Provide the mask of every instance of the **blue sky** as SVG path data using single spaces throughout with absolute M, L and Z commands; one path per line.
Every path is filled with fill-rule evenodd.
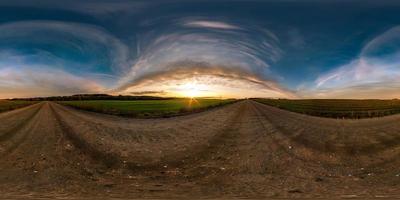
M 280 1 L 130 1 L 32 1 L 0 1 L 0 98 L 61 95 L 83 93 L 140 94 L 184 96 L 189 92 L 198 96 L 314 98 L 400 98 L 400 18 L 400 4 L 395 1 L 298 1 L 294 0 Z

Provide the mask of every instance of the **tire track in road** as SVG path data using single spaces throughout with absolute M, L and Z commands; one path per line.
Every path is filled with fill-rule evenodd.
M 117 129 L 121 135 L 128 134 L 133 131 L 128 127 L 122 129 L 108 126 L 91 121 L 74 114 L 75 110 L 64 110 L 64 106 L 51 104 L 51 108 L 66 137 L 73 142 L 73 144 L 95 160 L 102 162 L 109 167 L 121 167 L 125 166 L 131 170 L 136 172 L 145 171 L 160 171 L 161 169 L 165 170 L 164 166 L 175 167 L 181 166 L 206 155 L 210 148 L 212 148 L 225 139 L 225 134 L 230 125 L 235 123 L 232 120 L 236 122 L 240 112 L 236 111 L 227 121 L 223 123 L 224 127 L 208 125 L 211 132 L 209 132 L 210 138 L 207 138 L 206 144 L 200 143 L 190 147 L 190 151 L 186 150 L 185 152 L 172 152 L 161 157 L 157 162 L 149 163 L 141 163 L 140 160 L 136 161 L 129 158 L 129 155 L 122 157 L 118 151 L 116 146 L 107 146 L 108 150 L 104 149 L 106 147 L 101 147 L 84 138 L 82 134 L 63 119 L 68 116 L 70 120 L 72 116 L 80 120 L 80 123 L 84 123 L 88 131 L 92 132 L 91 137 L 97 137 L 95 134 L 106 136 L 108 132 L 116 132 Z M 184 135 L 183 131 L 192 130 L 192 132 L 196 132 L 196 127 L 206 128 L 200 124 L 183 125 L 186 123 L 182 122 L 177 126 L 173 127 L 168 134 L 172 136 L 172 139 L 177 138 L 173 135 Z M 145 126 L 140 131 L 146 134 L 148 131 Z M 169 124 L 175 121 L 172 119 L 165 119 Z M 205 137 L 199 133 L 193 134 L 197 137 Z M 153 130 L 152 128 L 149 130 L 158 132 L 162 130 Z M 150 132 L 150 135 L 157 135 Z M 185 126 L 189 126 L 183 129 L 181 128 Z M 129 144 L 129 140 L 124 142 Z M 187 117 L 180 117 L 184 119 Z M 145 140 L 152 140 L 149 138 Z M 146 155 L 150 157 L 152 155 Z M 196 140 L 196 138 L 191 139 Z
M 112 167 L 119 163 L 123 163 L 122 162 L 118 157 L 118 156 L 113 154 L 104 152 L 99 150 L 87 141 L 83 139 L 72 130 L 70 126 L 63 121 L 62 118 L 58 112 L 54 109 L 53 105 L 50 104 L 50 107 L 51 111 L 60 127 L 65 137 L 73 143 L 73 145 L 77 147 L 92 158 L 93 159 L 101 162 L 107 166 L 108 167 Z
M 187 117 L 180 117 L 179 127 L 174 125 L 174 130 L 193 131 L 189 134 L 197 133 L 191 137 L 203 137 L 200 128 L 213 132 L 208 134 L 206 143 L 200 142 L 184 152 L 172 152 L 168 155 L 160 157 L 161 159 L 153 163 L 141 163 L 140 161 L 130 160 L 121 165 L 126 157 L 123 157 L 119 154 L 109 154 L 108 156 L 115 156 L 117 160 L 115 165 L 111 165 L 113 169 L 121 167 L 128 169 L 130 176 L 146 176 L 144 183 L 146 185 L 156 181 L 161 181 L 167 185 L 171 185 L 182 184 L 188 186 L 197 187 L 200 181 L 204 184 L 211 184 L 218 188 L 220 184 L 232 183 L 229 178 L 236 172 L 229 170 L 221 171 L 220 166 L 227 162 L 227 158 L 231 152 L 237 152 L 238 143 L 238 137 L 243 137 L 238 130 L 247 114 L 245 114 L 248 110 L 248 103 L 239 103 L 229 109 L 229 116 L 222 112 L 227 119 L 220 122 L 224 125 L 219 127 L 217 123 L 208 124 L 209 128 L 202 123 L 194 116 L 189 116 L 196 119 L 187 121 Z M 72 129 L 71 125 L 75 122 L 64 120 L 73 116 L 85 126 L 91 127 L 94 124 L 86 119 L 82 119 L 77 115 L 68 115 L 60 110 L 58 105 L 52 105 L 54 115 L 59 115 L 56 123 L 69 128 L 68 132 L 63 128 L 63 134 L 74 134 L 73 137 L 81 137 L 77 140 L 82 140 L 88 143 L 92 142 L 81 135 L 78 129 Z M 81 150 L 88 156 L 97 161 L 102 162 L 104 156 L 98 156 L 97 152 L 93 155 L 92 149 L 87 150 L 88 145 L 83 143 L 83 149 L 78 147 Z M 96 124 L 101 127 L 95 130 L 113 131 L 106 125 Z M 214 111 L 205 116 L 205 118 L 211 118 L 218 117 Z M 99 149 L 97 145 L 89 144 L 97 151 L 104 153 L 103 149 Z M 184 136 L 184 133 L 173 131 L 168 134 Z M 172 123 L 176 120 L 166 118 L 165 123 Z M 71 142 L 77 139 L 69 136 L 65 137 Z M 130 127 L 125 127 L 124 131 L 128 131 Z M 116 148 L 113 146 L 106 146 L 110 148 Z M 214 122 L 219 120 L 208 120 Z M 70 112 L 77 112 L 74 109 Z M 191 139 L 198 140 L 198 138 L 193 138 Z M 151 120 L 145 122 L 151 123 Z M 178 173 L 173 175 L 170 173 Z M 225 179 L 221 182 L 221 178 Z M 197 184 L 193 185 L 194 181 Z M 173 146 L 173 144 L 168 145 Z
M 18 132 L 26 126 L 33 118 L 39 112 L 43 105 L 44 104 L 41 103 L 30 106 L 28 107 L 30 108 L 24 109 L 25 114 L 27 111 L 28 113 L 29 114 L 25 117 L 19 118 L 17 123 L 7 130 L 2 130 L 2 132 L 0 135 L 0 142 L 3 142 L 9 139 L 14 136 L 16 132 Z M 5 119 L 2 123 L 6 124 L 7 123 L 7 119 Z M 13 115 L 17 115 L 22 113 L 19 112 L 17 113 L 13 113 Z M 16 116 L 8 116 L 8 118 L 14 117 Z
M 318 146 L 309 142 L 304 142 L 306 139 L 303 133 L 308 133 L 305 127 L 301 128 L 295 127 L 292 131 L 284 129 L 276 124 L 274 120 L 271 120 L 271 116 L 276 116 L 276 114 L 272 112 L 266 112 L 263 104 L 253 101 L 252 104 L 256 113 L 258 114 L 260 123 L 263 124 L 267 123 L 270 127 L 271 132 L 266 135 L 272 139 L 275 147 L 277 145 L 277 149 L 290 157 L 298 160 L 304 163 L 308 163 L 310 165 L 320 165 L 320 161 L 325 160 L 329 160 L 329 158 L 318 157 L 320 159 L 316 159 L 317 155 L 324 155 L 320 153 L 320 148 L 317 152 L 313 150 L 318 147 Z M 303 154 L 296 153 L 299 147 L 304 148 L 299 152 L 307 154 L 313 154 L 312 158 L 305 158 Z M 296 123 L 291 121 L 285 123 Z M 300 144 L 300 145 L 295 147 L 295 144 Z M 296 147 L 296 150 L 292 149 Z M 264 125 L 264 126 L 266 130 L 266 126 Z
M 91 187 L 91 180 L 97 170 L 103 170 L 102 166 L 92 163 L 69 145 L 69 141 L 66 141 L 63 132 L 56 121 L 48 103 L 44 103 L 40 110 L 28 124 L 15 135 L 17 136 L 8 141 L 7 153 L 2 155 L 0 161 L 0 190 L 4 183 L 9 184 L 9 188 L 13 184 L 19 188 L 18 190 L 20 194 L 30 194 L 33 192 L 38 192 L 44 195 L 51 187 L 56 191 L 74 187 L 77 192 Z
M 387 167 L 388 169 L 399 163 L 400 150 L 398 141 L 400 124 L 395 122 L 399 115 L 376 119 L 356 120 L 341 120 L 312 117 L 286 111 L 270 107 L 266 105 L 254 102 L 265 118 L 278 129 L 280 134 L 274 136 L 282 139 L 275 142 L 278 144 L 284 142 L 284 145 L 291 146 L 292 150 L 286 152 L 293 152 L 294 157 L 301 160 L 305 163 L 324 166 L 325 169 L 336 169 L 339 171 L 348 172 L 363 168 L 379 169 Z M 335 134 L 335 136 L 329 135 L 325 137 L 327 133 Z M 326 150 L 326 143 L 329 143 L 329 148 Z M 315 124 L 318 124 L 319 128 L 314 128 Z M 336 130 L 332 124 L 336 124 Z M 301 133 L 295 133 L 301 129 Z M 334 140 L 329 138 L 337 138 Z M 297 127 L 304 127 L 300 129 Z
M 197 167 L 206 164 L 206 163 L 214 160 L 223 159 L 229 156 L 230 152 L 234 152 L 238 145 L 237 142 L 239 136 L 240 138 L 240 133 L 238 132 L 238 128 L 242 122 L 244 116 L 248 105 L 245 103 L 243 103 L 226 125 L 226 127 L 219 130 L 217 134 L 209 140 L 208 146 L 202 147 L 201 150 L 190 156 L 187 157 L 190 158 L 184 161 L 188 163 L 192 163 L 188 166 L 186 166 L 192 175 L 194 174 L 198 177 L 208 174 L 200 173 L 200 174 L 194 171 L 203 171 Z M 219 170 L 220 167 L 215 167 Z
M 263 115 L 274 124 L 280 131 L 294 142 L 316 151 L 320 151 L 322 153 L 340 153 L 348 155 L 354 155 L 378 153 L 394 147 L 400 146 L 399 135 L 400 123 L 374 127 L 373 123 L 369 125 L 362 120 L 347 120 L 325 119 L 321 119 L 284 111 L 276 110 L 258 102 L 259 108 L 270 115 Z M 333 134 L 338 136 L 333 136 L 336 140 L 329 140 L 328 142 L 326 137 L 332 137 L 332 136 L 327 133 Z M 331 143 L 327 149 L 326 147 L 325 142 Z M 389 134 L 393 136 L 389 139 L 385 137 Z M 318 124 L 319 128 L 314 128 L 315 124 Z M 383 118 L 379 118 L 378 120 L 386 120 Z M 336 127 L 332 127 L 332 124 L 336 124 Z
M 190 169 L 191 172 L 193 169 L 200 165 L 201 162 L 215 158 L 215 152 L 220 152 L 225 151 L 222 149 L 229 147 L 235 146 L 231 144 L 227 145 L 228 141 L 234 141 L 237 136 L 238 136 L 237 131 L 235 128 L 242 118 L 242 113 L 244 105 L 240 105 L 239 110 L 234 110 L 234 114 L 226 121 L 225 126 L 211 131 L 215 131 L 212 137 L 208 138 L 207 144 L 201 144 L 192 149 L 190 153 L 185 155 L 176 155 L 178 154 L 167 156 L 170 157 L 160 161 L 160 162 L 165 164 L 171 168 L 183 168 Z M 181 126 L 177 128 L 182 128 Z
M 276 149 L 273 154 L 286 161 L 286 165 L 290 166 L 282 178 L 282 181 L 292 182 L 291 186 L 299 189 L 298 191 L 315 191 L 327 190 L 330 194 L 342 186 L 354 188 L 352 191 L 345 189 L 343 191 L 355 193 L 356 194 L 368 188 L 372 191 L 382 190 L 382 188 L 394 188 L 399 185 L 396 181 L 396 171 L 398 171 L 400 149 L 388 147 L 385 152 L 372 152 L 369 154 L 355 155 L 339 149 L 331 151 L 317 151 L 293 140 L 290 131 L 294 132 L 297 129 L 291 129 L 287 128 L 288 133 L 282 133 L 279 130 L 268 135 L 274 140 L 273 144 L 280 146 L 284 154 L 279 154 L 280 150 Z M 292 121 L 285 121 L 286 117 L 282 114 L 293 115 L 290 112 L 284 111 L 279 115 L 273 111 L 262 108 L 265 106 L 254 102 L 257 108 L 255 110 L 260 112 L 262 117 L 262 121 L 266 121 L 268 125 L 276 126 L 276 120 L 269 121 L 270 117 L 277 117 L 284 123 L 295 123 Z M 338 132 L 338 138 L 352 130 L 351 127 L 364 129 L 368 123 L 362 124 L 358 121 L 346 121 L 344 123 L 346 127 L 343 132 Z M 326 127 L 323 126 L 319 129 L 308 128 L 309 131 L 303 133 L 302 137 L 310 138 L 309 135 L 314 133 L 321 134 Z M 269 164 L 285 170 L 286 166 L 280 160 L 276 160 Z M 394 129 L 388 131 L 395 135 L 398 125 L 393 123 L 385 128 L 392 127 Z M 367 139 L 374 138 L 375 134 L 367 134 L 362 142 L 368 141 Z M 350 145 L 356 137 L 347 137 L 346 145 Z M 308 123 L 301 123 L 303 127 L 307 127 Z M 301 183 L 307 183 L 307 187 L 303 187 Z M 375 129 L 367 133 L 374 133 Z M 304 117 L 301 115 L 294 117 Z M 302 118 L 302 122 L 307 121 Z M 299 183 L 297 187 L 294 183 Z M 289 116 L 288 118 L 293 118 L 293 116 Z M 340 148 L 339 146 L 334 148 Z M 325 121 L 325 119 L 320 120 Z
M 263 128 L 264 137 L 268 137 L 270 142 L 269 146 L 269 150 L 271 155 L 272 162 L 267 163 L 266 165 L 274 165 L 274 168 L 280 168 L 287 169 L 280 173 L 290 176 L 295 177 L 298 179 L 303 179 L 304 175 L 302 177 L 298 174 L 292 174 L 297 171 L 290 166 L 296 166 L 293 168 L 301 168 L 304 174 L 307 171 L 312 173 L 317 171 L 321 168 L 322 162 L 328 158 L 322 158 L 318 156 L 307 157 L 311 154 L 308 149 L 299 149 L 293 145 L 290 139 L 286 137 L 282 137 L 283 133 L 270 121 L 269 122 L 268 114 L 264 112 L 259 107 L 258 102 L 252 101 L 252 108 L 256 114 L 257 119 Z M 298 137 L 299 134 L 293 133 L 294 137 Z M 303 154 L 308 155 L 306 158 Z M 275 170 L 275 173 L 279 170 Z M 286 168 L 290 167 L 289 169 Z
M 43 104 L 39 104 L 41 105 L 33 105 L 36 107 L 30 108 L 29 108 L 29 112 L 27 116 L 23 118 L 24 119 L 20 122 L 15 124 L 14 123 L 11 129 L 8 129 L 8 131 L 4 132 L 3 137 L 0 137 L 0 153 L 3 157 L 9 154 L 10 154 L 24 142 L 30 133 L 31 133 L 30 130 L 34 127 L 38 120 L 38 116 L 43 106 Z
M 300 118 L 296 119 L 295 113 L 291 113 L 286 111 L 282 111 L 257 102 L 254 102 L 257 108 L 260 112 L 263 117 L 267 120 L 283 135 L 292 142 L 313 150 L 313 151 L 328 152 L 333 152 L 337 151 L 333 147 L 329 145 L 325 145 L 321 140 L 314 141 L 310 140 L 314 137 L 309 130 L 313 130 L 315 132 L 319 130 L 313 127 L 316 125 L 304 119 Z M 320 131 L 325 134 L 333 131 L 328 129 L 326 132 Z M 322 133 L 317 132 L 318 135 Z M 335 130 L 339 128 L 338 126 Z
M 270 163 L 265 163 L 265 157 L 274 153 L 268 150 L 268 144 L 264 137 L 258 122 L 254 118 L 254 113 L 251 107 L 251 101 L 243 101 L 241 106 L 228 124 L 227 128 L 221 131 L 216 138 L 213 138 L 208 147 L 204 149 L 202 153 L 198 153 L 190 157 L 186 162 L 192 164 L 183 165 L 181 169 L 182 176 L 186 177 L 189 181 L 196 184 L 194 187 L 205 192 L 209 195 L 222 194 L 226 197 L 238 198 L 239 197 L 257 197 L 269 190 L 278 188 L 275 183 L 261 182 L 264 181 L 265 169 Z M 256 177 L 256 180 L 251 180 Z

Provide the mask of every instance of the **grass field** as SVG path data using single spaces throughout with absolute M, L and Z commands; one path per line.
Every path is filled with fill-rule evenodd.
M 400 113 L 400 100 L 356 100 L 334 99 L 307 99 L 299 100 L 277 99 L 253 99 L 261 103 L 262 103 L 280 108 L 291 111 L 320 117 L 341 118 L 358 119 L 363 118 L 380 117 L 388 115 Z
M 0 112 L 3 112 L 19 108 L 34 104 L 34 103 L 37 103 L 33 101 L 24 101 L 20 100 L 16 101 L 2 100 L 0 100 Z
M 96 100 L 74 101 L 62 101 L 58 103 L 80 109 L 97 112 L 116 115 L 135 117 L 151 118 L 152 117 L 165 117 L 174 116 L 186 113 L 195 112 L 201 111 L 209 108 L 218 106 L 234 102 L 236 100 L 208 99 L 183 99 L 153 100 L 128 100 L 130 101 L 122 100 Z

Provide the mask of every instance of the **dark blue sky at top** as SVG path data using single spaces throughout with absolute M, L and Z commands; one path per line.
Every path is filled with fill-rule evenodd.
M 239 26 L 258 27 L 250 32 L 252 34 L 258 30 L 264 29 L 273 33 L 279 40 L 278 46 L 281 51 L 279 59 L 272 61 L 261 53 L 257 54 L 258 58 L 267 62 L 269 66 L 267 71 L 262 71 L 262 76 L 276 80 L 282 86 L 291 90 L 295 90 L 302 84 L 311 84 L 320 76 L 358 59 L 362 50 L 370 41 L 392 28 L 400 24 L 400 4 L 395 1 L 298 1 L 292 0 L 282 1 L 126 1 L 100 1 L 1 1 L 0 6 L 0 24 L 38 21 L 82 24 L 95 27 L 115 38 L 128 48 L 127 57 L 123 62 L 115 62 L 113 51 L 106 43 L 88 42 L 79 37 L 70 37 L 71 33 L 55 32 L 39 29 L 20 35 L 13 36 L 13 32 L 5 36 L 0 33 L 0 51 L 11 52 L 25 57 L 24 64 L 43 64 L 47 66 L 54 65 L 72 74 L 104 74 L 112 76 L 120 76 L 127 71 L 114 69 L 126 69 L 135 65 L 141 54 L 154 39 L 166 32 L 171 33 L 176 25 L 172 22 L 196 19 L 222 22 Z M 48 52 L 53 55 L 47 57 L 37 53 L 39 51 Z M 13 59 L 8 59 L 8 66 Z M 111 65 L 125 65 L 111 67 Z M 385 55 L 384 48 L 381 53 Z M 63 38 L 69 40 L 63 42 Z

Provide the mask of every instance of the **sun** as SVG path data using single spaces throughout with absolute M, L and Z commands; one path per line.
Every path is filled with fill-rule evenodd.
M 183 84 L 182 84 L 179 89 L 182 96 L 186 97 L 193 98 L 199 97 L 205 95 L 203 94 L 206 89 L 206 86 L 201 84 L 199 84 L 195 82 L 188 82 Z

